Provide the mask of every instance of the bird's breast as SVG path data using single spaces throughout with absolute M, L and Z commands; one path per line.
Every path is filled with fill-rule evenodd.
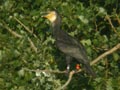
M 75 46 L 69 44 L 64 42 L 56 41 L 56 44 L 60 51 L 64 52 L 66 54 L 71 55 L 69 56 L 73 55 L 73 56 L 77 53 L 79 53 L 79 47 Z

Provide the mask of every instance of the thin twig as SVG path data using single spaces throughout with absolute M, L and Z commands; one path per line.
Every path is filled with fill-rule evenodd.
M 92 61 L 90 64 L 93 65 L 100 61 L 101 59 L 110 54 L 114 52 L 119 49 L 120 49 L 120 43 L 119 43 L 111 49 L 102 54 Z
M 95 25 L 95 30 L 98 31 L 98 28 L 97 23 L 98 22 L 94 21 Z
M 28 36 L 28 40 L 30 44 L 32 49 L 37 53 L 37 48 L 29 37 Z
M 120 19 L 116 13 L 116 17 L 119 24 L 120 26 Z
M 14 31 L 3 21 L 2 20 L 3 26 L 3 27 L 7 29 L 14 37 L 22 38 L 22 35 L 21 35 Z
M 20 25 L 24 27 L 26 31 L 28 31 L 31 35 L 32 33 L 35 38 L 36 38 L 38 37 L 34 34 L 32 30 L 31 30 L 18 19 L 15 17 L 14 18 Z
M 19 20 L 15 17 L 13 18 L 27 30 L 25 31 L 27 31 L 32 34 L 32 31 Z
M 117 31 L 113 25 L 111 20 L 109 16 L 110 15 L 106 15 L 106 17 L 105 17 L 108 21 L 111 27 L 115 33 L 119 36 L 120 36 Z
M 69 74 L 69 77 L 66 83 L 61 87 L 60 87 L 57 89 L 55 90 L 61 90 L 65 88 L 70 82 L 71 81 L 73 76 L 75 73 L 75 71 L 71 71 Z
M 38 73 L 42 72 L 51 73 L 64 74 L 66 73 L 66 71 L 62 71 L 54 70 L 42 70 L 36 69 L 38 70 L 33 70 L 26 68 L 24 68 L 24 70 L 34 72 L 38 72 Z

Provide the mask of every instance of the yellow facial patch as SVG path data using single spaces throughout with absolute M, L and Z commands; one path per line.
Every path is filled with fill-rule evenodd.
M 44 16 L 42 17 L 44 17 L 51 21 L 52 22 L 54 22 L 56 18 L 56 13 L 53 11 L 48 14 Z

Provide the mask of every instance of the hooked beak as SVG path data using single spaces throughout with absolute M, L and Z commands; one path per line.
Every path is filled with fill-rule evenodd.
M 41 17 L 47 18 L 49 21 L 54 22 L 55 21 L 57 16 L 56 17 L 56 12 L 54 11 L 50 11 L 46 13 L 43 13 L 43 15 Z
M 51 12 L 49 10 L 48 12 L 44 12 L 40 13 L 43 15 L 40 17 L 47 18 L 48 18 L 48 16 Z
M 47 13 L 42 13 L 41 17 L 46 18 L 46 16 L 49 14 Z

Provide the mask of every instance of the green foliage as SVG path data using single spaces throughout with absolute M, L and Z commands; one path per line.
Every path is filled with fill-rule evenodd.
M 43 69 L 52 70 L 65 70 L 66 68 L 65 59 L 64 54 L 59 51 L 54 44 L 54 40 L 52 37 L 52 31 L 48 22 L 48 21 L 42 18 L 41 15 L 44 12 L 55 9 L 59 12 L 62 18 L 62 26 L 61 28 L 77 39 L 84 45 L 87 51 L 89 58 L 91 61 L 97 57 L 104 52 L 110 49 L 119 43 L 120 39 L 120 11 L 119 7 L 120 5 L 119 0 L 107 0 L 103 1 L 91 0 L 81 0 L 77 1 L 73 0 L 52 0 L 54 1 L 49 0 L 45 1 L 41 0 L 1 0 L 0 3 L 0 89 L 3 90 L 55 90 L 66 82 L 67 78 L 65 75 L 41 72 L 35 73 L 30 70 L 38 70 L 36 69 L 45 70 Z M 94 80 L 89 78 L 83 73 L 78 74 L 73 77 L 71 82 L 66 88 L 66 90 L 120 90 L 120 72 L 119 74 L 120 68 L 120 52 L 117 51 L 103 59 L 95 65 L 94 64 L 93 68 L 97 75 L 97 78 Z M 19 22 L 17 20 L 22 21 L 23 25 Z M 25 68 L 30 69 L 25 71 Z M 72 69 L 75 68 L 73 64 Z M 111 20 L 112 26 L 110 23 Z M 105 17 L 108 16 L 109 18 Z

